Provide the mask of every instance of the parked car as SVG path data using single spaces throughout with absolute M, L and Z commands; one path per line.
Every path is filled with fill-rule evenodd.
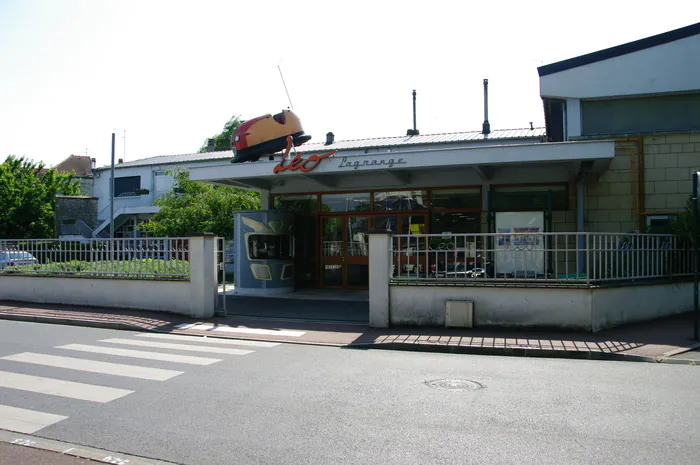
M 28 252 L 20 251 L 0 251 L 0 269 L 7 268 L 5 267 L 11 266 L 32 265 L 38 262 L 34 256 Z

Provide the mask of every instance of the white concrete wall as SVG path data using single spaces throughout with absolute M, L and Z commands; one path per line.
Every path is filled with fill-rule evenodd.
M 213 316 L 215 310 L 217 297 L 216 256 L 215 236 L 190 237 L 189 253 L 190 259 L 190 281 L 165 281 L 98 278 L 45 277 L 37 276 L 0 275 L 0 300 L 14 300 L 27 302 L 139 309 L 167 312 L 186 315 L 197 318 L 205 318 Z
M 687 91 L 700 89 L 700 36 L 696 35 L 676 41 L 552 74 L 540 77 L 540 93 L 542 97 L 565 98 L 576 98 L 580 99 L 652 94 Z
M 656 284 L 652 286 L 639 285 L 635 286 L 613 287 L 596 289 L 592 296 L 592 329 L 595 331 L 628 323 L 646 321 L 665 316 L 687 312 L 693 310 L 693 283 L 689 282 L 679 283 Z
M 586 289 L 552 289 L 448 286 L 416 286 L 394 285 L 390 287 L 390 307 L 391 325 L 407 325 L 445 326 L 445 301 L 450 300 L 470 300 L 474 302 L 474 326 L 524 327 L 532 327 L 536 326 L 591 330 L 590 292 Z
M 525 327 L 551 327 L 595 331 L 625 324 L 650 320 L 693 310 L 693 285 L 689 282 L 679 283 L 661 283 L 585 289 L 563 288 L 472 287 L 460 286 L 426 285 L 417 286 L 391 285 L 389 300 L 390 325 L 445 326 L 445 301 L 450 300 L 470 300 L 474 302 L 474 326 Z M 370 306 L 370 322 L 374 311 L 384 311 L 380 308 Z

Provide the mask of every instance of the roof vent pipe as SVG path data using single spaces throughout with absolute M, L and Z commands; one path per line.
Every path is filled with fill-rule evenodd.
M 414 89 L 412 93 L 413 99 L 413 129 L 411 129 L 407 130 L 407 135 L 410 136 L 419 135 L 419 131 L 417 130 L 416 115 L 416 90 Z
M 208 139 L 207 152 L 211 152 L 215 151 L 216 144 L 216 140 L 214 139 Z
M 122 164 L 123 163 L 123 159 L 121 158 L 118 159 L 118 164 Z
M 482 128 L 482 133 L 487 136 L 490 132 L 490 124 L 488 118 L 488 79 L 483 79 L 484 95 L 484 122 Z
M 328 132 L 326 135 L 326 140 L 325 145 L 330 145 L 334 143 L 334 133 L 332 132 Z

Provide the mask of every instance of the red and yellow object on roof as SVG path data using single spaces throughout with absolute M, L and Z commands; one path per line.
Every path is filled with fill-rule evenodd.
M 291 110 L 284 110 L 274 116 L 269 114 L 246 121 L 239 125 L 232 136 L 232 144 L 234 155 L 231 163 L 237 163 L 249 161 L 257 161 L 261 156 L 273 154 L 285 148 L 287 136 L 291 136 L 294 147 L 298 146 L 310 140 L 311 136 L 305 135 L 299 119 Z

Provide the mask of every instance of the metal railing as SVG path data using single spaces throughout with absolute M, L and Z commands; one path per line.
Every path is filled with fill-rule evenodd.
M 0 279 L 5 275 L 24 275 L 86 277 L 113 277 L 139 279 L 170 280 L 188 280 L 190 275 L 189 258 L 189 238 L 141 238 L 103 239 L 87 238 L 76 240 L 48 239 L 28 240 L 0 240 Z
M 475 280 L 544 282 L 567 284 L 593 284 L 602 282 L 686 276 L 692 275 L 692 253 L 689 242 L 681 236 L 651 234 L 579 233 L 493 233 L 489 234 L 453 234 L 393 235 L 391 239 L 392 254 L 391 279 L 398 281 L 471 281 Z

